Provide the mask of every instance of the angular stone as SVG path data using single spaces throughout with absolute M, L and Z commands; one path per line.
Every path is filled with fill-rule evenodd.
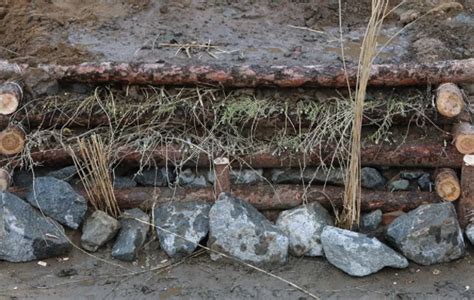
M 419 177 L 417 181 L 418 185 L 422 191 L 433 191 L 434 189 L 434 184 L 431 179 L 431 175 L 427 173 Z
M 124 176 L 115 176 L 113 180 L 113 184 L 114 188 L 121 189 L 132 188 L 137 186 L 137 182 L 132 179 L 132 178 Z
M 454 206 L 451 202 L 422 205 L 406 214 L 402 215 L 397 218 L 389 225 L 386 235 L 387 239 L 408 258 L 421 265 L 428 265 L 445 262 L 460 258 L 464 253 L 465 246 L 461 229 L 459 225 Z
M 29 193 L 27 195 L 26 200 L 32 205 L 38 208 L 46 215 L 54 219 L 64 225 L 72 229 L 77 229 L 83 221 L 87 208 L 87 202 L 83 197 L 74 191 L 70 184 L 62 180 L 52 177 L 37 177 L 34 181 Z
M 316 182 L 324 182 L 332 184 L 340 185 L 344 185 L 344 172 L 340 169 L 337 168 L 328 170 L 320 168 L 306 168 L 302 171 L 298 168 L 289 168 L 285 169 L 272 169 L 272 183 L 285 183 L 300 184 L 303 182 L 307 183 L 311 181 Z
M 73 164 L 72 166 L 68 166 L 60 169 L 49 172 L 44 176 L 47 176 L 52 177 L 69 182 L 72 180 L 77 173 L 77 170 L 75 166 Z
M 323 230 L 321 237 L 324 253 L 329 262 L 338 268 L 350 275 L 359 277 L 368 275 L 376 272 L 385 267 L 404 268 L 408 267 L 408 261 L 401 255 L 375 238 L 371 238 L 363 234 L 330 226 L 326 226 Z
M 116 234 L 120 228 L 120 222 L 106 213 L 97 209 L 85 222 L 83 228 L 83 232 L 81 238 L 81 244 L 83 248 L 89 251 L 94 252 L 101 246 L 112 239 Z
M 361 169 L 361 183 L 362 187 L 370 189 L 383 189 L 386 183 L 386 180 L 377 169 L 369 167 L 365 167 Z
M 287 262 L 289 240 L 285 234 L 276 226 L 269 221 L 256 209 L 245 201 L 233 197 L 227 193 L 222 193 L 211 209 L 209 214 L 210 224 L 208 247 L 215 251 L 237 258 L 245 262 L 258 265 L 269 264 L 281 264 Z M 211 259 L 216 260 L 222 257 L 217 253 L 211 251 Z
M 465 232 L 472 246 L 473 245 L 474 247 L 474 224 L 469 224 L 466 228 Z
M 154 212 L 156 229 L 161 248 L 171 257 L 182 257 L 190 254 L 196 250 L 200 241 L 207 236 L 209 229 L 209 213 L 211 205 L 202 201 L 192 201 L 188 202 L 174 202 L 155 208 Z
M 48 217 L 44 217 L 41 213 L 16 196 L 7 192 L 0 193 L 0 260 L 4 260 L 12 262 L 22 262 L 62 255 L 66 253 L 72 248 L 66 237 L 62 226 Z
M 296 256 L 322 256 L 323 252 L 320 238 L 323 228 L 328 225 L 333 225 L 333 221 L 326 209 L 317 202 L 314 202 L 309 204 L 300 206 L 296 208 L 284 211 L 280 214 L 275 224 L 289 237 L 289 249 L 290 253 Z
M 149 225 L 150 219 L 147 214 L 138 208 L 127 210 L 125 210 L 120 220 L 121 228 L 112 250 L 112 256 L 117 259 L 127 261 L 132 261 L 136 259 L 136 255 L 138 251 L 143 245 L 146 239 L 147 234 L 149 230 Z
M 366 214 L 362 215 L 360 227 L 362 231 L 372 231 L 376 230 L 381 223 L 382 222 L 382 218 L 383 212 L 379 209 L 378 209 Z
M 404 179 L 398 179 L 400 180 L 395 180 L 390 182 L 388 187 L 389 191 L 401 191 L 408 190 L 410 185 L 410 183 L 408 180 Z
M 207 178 L 203 175 L 195 173 L 192 169 L 188 168 L 178 174 L 178 179 L 179 185 L 183 186 L 194 187 L 204 187 L 208 186 Z
M 421 171 L 403 171 L 401 172 L 400 173 L 400 178 L 410 180 L 414 180 L 419 178 L 424 175 L 428 174 L 429 175 L 428 173 Z
M 135 181 L 139 184 L 145 186 L 150 186 L 163 187 L 168 185 L 174 183 L 175 176 L 171 169 L 163 168 L 153 168 L 144 170 L 139 174 L 135 176 Z

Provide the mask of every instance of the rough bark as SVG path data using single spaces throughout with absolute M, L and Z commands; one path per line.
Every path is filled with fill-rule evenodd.
M 471 163 L 473 162 L 472 155 L 466 155 L 461 171 L 461 186 L 462 194 L 458 204 L 458 212 L 460 224 L 463 228 L 469 224 L 474 218 L 474 165 Z
M 78 65 L 65 66 L 53 65 L 41 65 L 34 67 L 0 61 L 0 78 L 8 78 L 17 76 L 24 77 L 31 73 L 39 72 L 50 75 L 51 80 L 59 80 L 73 82 L 99 83 L 114 82 L 133 84 L 177 85 L 212 85 L 234 87 L 257 87 L 261 86 L 288 87 L 316 86 L 321 87 L 345 87 L 347 82 L 343 68 L 339 65 L 317 66 L 274 66 L 252 65 L 233 66 L 225 65 L 173 65 L 166 63 L 143 64 L 137 63 L 114 63 L 110 62 L 96 63 L 85 63 Z M 399 86 L 437 84 L 448 82 L 474 82 L 474 59 L 443 61 L 426 64 L 413 64 L 413 63 L 393 65 L 388 64 L 372 66 L 370 79 L 368 84 L 374 86 Z M 349 83 L 353 86 L 356 82 L 357 66 L 353 65 L 348 68 Z

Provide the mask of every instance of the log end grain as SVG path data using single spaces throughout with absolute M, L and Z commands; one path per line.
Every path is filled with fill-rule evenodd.
M 453 128 L 453 133 L 455 146 L 458 151 L 463 154 L 474 154 L 474 126 L 470 124 L 465 122 L 457 123 Z
M 0 114 L 7 115 L 11 114 L 16 111 L 21 101 L 23 93 L 21 87 L 17 83 L 13 82 L 7 82 L 0 85 Z
M 12 126 L 0 132 L 0 153 L 4 155 L 11 155 L 20 153 L 23 149 L 25 144 L 26 137 L 24 131 L 20 128 L 16 126 Z
M 11 181 L 11 179 L 10 175 L 8 171 L 4 169 L 0 169 L 0 192 L 3 192 L 7 190 L 10 185 Z
M 458 86 L 452 83 L 444 83 L 439 86 L 437 90 L 436 103 L 436 107 L 439 113 L 444 116 L 452 118 L 457 116 L 463 111 L 464 107 L 464 103 L 462 94 Z
M 442 169 L 436 174 L 435 184 L 435 188 L 437 193 L 443 200 L 448 201 L 454 201 L 458 199 L 461 195 L 461 187 L 460 182 L 457 175 L 454 170 L 450 169 Z

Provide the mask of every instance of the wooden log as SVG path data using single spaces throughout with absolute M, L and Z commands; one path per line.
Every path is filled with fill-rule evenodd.
M 439 113 L 444 116 L 452 118 L 457 116 L 463 111 L 464 107 L 464 103 L 463 96 L 461 91 L 457 85 L 452 83 L 444 83 L 439 86 L 437 90 L 436 103 L 436 107 Z
M 0 115 L 7 115 L 11 114 L 16 111 L 21 101 L 23 96 L 23 92 L 21 87 L 18 83 L 14 82 L 6 82 L 0 85 Z
M 243 185 L 232 186 L 231 193 L 235 196 L 248 202 L 260 210 L 280 210 L 293 208 L 302 204 L 304 199 L 309 202 L 317 201 L 330 210 L 342 207 L 344 187 L 328 186 L 312 186 L 306 189 L 298 185 L 257 185 L 253 186 Z M 120 208 L 125 209 L 139 207 L 149 210 L 155 205 L 172 201 L 191 201 L 197 199 L 213 203 L 215 199 L 213 188 L 169 188 L 138 187 L 127 189 L 115 189 L 114 193 Z M 368 211 L 379 209 L 385 212 L 398 211 L 409 211 L 423 204 L 436 203 L 442 200 L 435 193 L 414 191 L 388 192 L 384 191 L 362 190 L 362 211 Z M 27 189 L 13 187 L 8 190 L 23 198 L 27 193 Z M 78 192 L 86 197 L 86 193 L 81 187 L 74 187 Z
M 214 159 L 214 170 L 215 180 L 214 185 L 215 195 L 216 199 L 221 193 L 226 192 L 230 192 L 231 188 L 230 187 L 230 165 L 229 158 L 221 157 Z
M 0 60 L 0 78 L 9 78 L 13 76 L 29 77 L 38 72 L 49 75 L 51 80 L 59 80 L 73 82 L 100 83 L 108 83 L 113 82 L 131 84 L 175 85 L 207 85 L 233 87 L 261 87 L 265 86 L 276 87 L 347 87 L 347 80 L 351 86 L 355 86 L 357 77 L 357 65 L 348 66 L 348 80 L 342 65 L 279 66 L 263 65 L 176 65 L 165 63 L 118 63 L 114 62 L 88 63 L 68 66 L 50 65 L 40 65 L 33 67 L 23 64 L 15 64 Z M 435 84 L 447 82 L 474 82 L 474 59 L 442 61 L 424 64 L 392 64 L 372 65 L 368 84 L 372 86 L 401 86 Z
M 26 136 L 24 130 L 17 126 L 11 126 L 1 132 L 0 133 L 0 154 L 7 155 L 12 155 L 16 154 L 21 153 L 24 147 L 25 143 Z
M 461 227 L 463 228 L 469 224 L 470 219 L 474 217 L 474 155 L 466 155 L 464 158 L 464 162 L 461 169 L 461 186 L 462 194 L 458 204 L 458 215 Z
M 457 175 L 455 171 L 451 169 L 447 168 L 442 168 L 436 172 L 435 179 L 435 189 L 439 197 L 446 201 L 455 201 L 460 197 L 461 193 L 461 188 L 459 180 Z
M 463 154 L 474 154 L 474 126 L 466 122 L 461 122 L 453 125 L 453 140 L 457 150 Z
M 1 168 L 0 171 L 0 192 L 4 192 L 5 191 L 9 188 L 11 181 L 11 177 L 9 173 L 6 169 Z

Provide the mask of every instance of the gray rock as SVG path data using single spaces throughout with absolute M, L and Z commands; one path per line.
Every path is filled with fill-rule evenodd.
M 428 174 L 428 173 L 421 171 L 404 171 L 400 172 L 400 178 L 409 180 L 413 180 L 417 179 L 426 174 Z
M 149 225 L 150 219 L 147 214 L 138 208 L 127 210 L 125 210 L 120 220 L 121 228 L 114 245 L 112 249 L 112 256 L 117 259 L 127 261 L 132 261 L 136 259 L 136 255 L 138 251 L 143 245 L 146 239 L 147 234 L 149 230 Z
M 46 175 L 47 171 L 43 169 L 36 169 L 35 168 L 34 173 L 29 170 L 15 170 L 13 174 L 13 183 L 15 186 L 28 188 L 32 185 L 34 177 L 41 177 Z
M 155 208 L 155 224 L 157 233 L 161 248 L 171 257 L 182 257 L 190 254 L 195 251 L 200 241 L 207 236 L 209 229 L 209 213 L 211 205 L 202 201 L 192 201 L 188 202 L 174 202 Z
M 68 166 L 54 171 L 48 172 L 45 176 L 53 177 L 55 178 L 69 182 L 70 182 L 77 173 L 77 170 L 75 166 L 73 164 L 72 166 Z
M 106 213 L 97 209 L 85 222 L 83 228 L 83 232 L 81 238 L 81 244 L 83 248 L 89 251 L 94 252 L 101 246 L 115 237 L 116 234 L 120 228 L 120 222 Z
M 4 260 L 12 262 L 22 262 L 62 255 L 68 252 L 72 248 L 65 236 L 65 232 L 62 226 L 48 217 L 44 217 L 41 213 L 16 196 L 7 192 L 0 193 L 0 260 Z
M 375 238 L 371 238 L 363 234 L 330 226 L 326 226 L 323 230 L 321 237 L 324 252 L 326 257 L 330 263 L 352 276 L 356 276 L 360 277 L 369 275 L 378 271 L 385 267 L 404 268 L 408 267 L 408 261 L 401 255 Z
M 289 237 L 289 249 L 290 253 L 296 256 L 322 256 L 323 252 L 320 238 L 323 228 L 328 225 L 333 225 L 333 221 L 326 209 L 317 202 L 314 202 L 309 204 L 300 206 L 296 208 L 284 211 L 280 214 L 275 224 Z
M 74 191 L 70 184 L 62 180 L 57 179 L 53 177 L 39 177 L 34 180 L 32 187 L 27 195 L 26 200 L 32 205 L 39 208 L 46 215 L 54 219 L 64 225 L 72 229 L 77 229 L 83 221 L 87 208 L 87 202 L 83 197 Z
M 410 183 L 408 180 L 404 179 L 398 179 L 400 180 L 395 180 L 390 182 L 388 187 L 389 191 L 404 191 L 409 189 Z
M 241 170 L 231 170 L 230 173 L 230 177 L 231 183 L 236 184 L 254 184 L 262 181 L 263 179 L 263 170 L 261 169 L 243 169 Z
M 361 219 L 360 228 L 363 231 L 373 231 L 377 229 L 381 223 L 383 214 L 381 210 L 379 209 L 378 209 L 363 215 Z
M 195 173 L 192 169 L 189 168 L 184 170 L 178 174 L 178 179 L 179 185 L 183 186 L 194 187 L 204 187 L 208 186 L 207 178 L 203 175 Z
M 472 246 L 473 245 L 474 247 L 474 224 L 469 224 L 466 228 L 465 232 Z
M 377 169 L 369 167 L 365 167 L 361 169 L 361 183 L 362 187 L 370 189 L 383 189 L 386 183 L 386 180 L 380 173 Z
M 458 222 L 455 210 L 451 202 L 422 205 L 406 214 L 400 216 L 393 221 L 389 226 L 386 234 L 387 240 L 391 242 L 395 246 L 408 258 L 419 264 L 426 265 L 450 261 L 461 257 L 464 253 L 464 242 L 462 232 Z
M 222 193 L 211 209 L 209 214 L 210 224 L 208 247 L 219 252 L 239 259 L 245 262 L 258 265 L 269 264 L 281 264 L 286 262 L 288 257 L 288 249 L 289 241 L 285 234 L 276 226 L 269 221 L 256 209 L 251 205 L 244 201 L 233 197 L 230 194 Z M 211 251 L 211 259 L 216 260 L 222 256 Z
M 160 187 L 167 186 L 170 184 L 174 183 L 175 177 L 171 169 L 164 168 L 154 168 L 148 169 L 143 171 L 135 176 L 135 181 L 139 184 L 145 186 L 153 186 Z
M 113 184 L 114 188 L 123 189 L 128 188 L 132 188 L 137 186 L 137 182 L 132 179 L 133 178 L 122 176 L 115 176 L 113 182 Z
M 272 169 L 272 183 L 287 183 L 300 184 L 303 182 L 307 183 L 313 180 L 315 182 L 326 182 L 331 184 L 342 185 L 344 184 L 344 174 L 342 170 L 337 168 L 335 169 L 309 168 L 305 168 L 303 171 L 298 168 L 289 168 L 287 169 Z
M 430 174 L 426 173 L 425 172 L 417 181 L 418 185 L 422 191 L 433 191 L 434 189 L 434 183 L 432 182 Z

